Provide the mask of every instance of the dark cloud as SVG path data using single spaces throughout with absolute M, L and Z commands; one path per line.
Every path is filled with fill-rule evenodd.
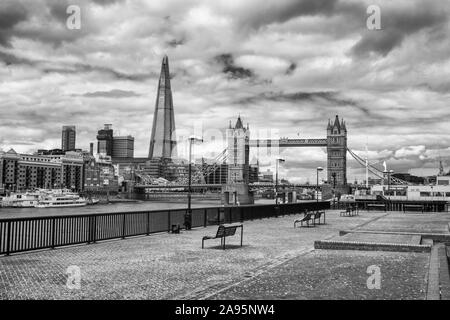
M 222 71 L 222 72 L 226 74 L 231 78 L 235 79 L 239 79 L 252 78 L 255 74 L 251 71 L 253 70 L 248 69 L 235 65 L 234 58 L 232 54 L 226 53 L 228 54 L 222 54 L 215 57 L 215 61 L 222 65 L 223 66 Z
M 303 101 L 315 101 L 318 99 L 322 99 L 330 102 L 334 104 L 343 105 L 357 105 L 356 101 L 345 99 L 339 98 L 339 93 L 334 91 L 315 91 L 313 92 L 296 92 L 292 93 L 278 92 L 268 92 L 262 93 L 256 96 L 246 98 L 238 100 L 237 103 L 255 103 L 259 102 L 263 100 L 276 101 L 290 101 L 294 102 Z
M 21 22 L 26 20 L 28 16 L 27 10 L 21 3 L 9 1 L 3 2 L 3 0 L 0 4 L 0 45 L 7 47 L 10 47 L 10 39 L 13 35 L 12 31 L 15 26 Z
M 89 64 L 76 63 L 66 67 L 45 68 L 42 70 L 46 73 L 72 74 L 80 73 L 99 72 L 110 75 L 117 79 L 123 80 L 138 81 L 143 81 L 150 78 L 154 78 L 158 76 L 156 73 L 140 73 L 130 74 L 115 70 L 111 68 L 100 66 L 91 65 Z
M 177 40 L 178 39 L 173 39 L 169 41 L 168 40 L 167 45 L 169 45 L 171 47 L 176 47 L 184 44 L 185 43 L 185 39 L 181 39 Z
M 280 5 L 281 1 L 270 4 L 261 4 L 263 5 L 253 8 L 251 17 L 247 16 L 242 17 L 241 23 L 245 25 L 249 25 L 254 28 L 258 28 L 265 25 L 273 23 L 282 23 L 296 17 L 302 16 L 325 15 L 329 15 L 333 13 L 339 0 L 295 0 L 293 1 L 284 2 L 283 5 Z
M 37 61 L 32 60 L 16 56 L 16 55 L 4 52 L 0 50 L 0 61 L 6 64 L 7 65 L 26 65 L 33 66 L 37 64 Z
M 285 75 L 290 75 L 295 71 L 297 67 L 296 63 L 292 62 L 288 68 L 285 73 L 287 74 Z
M 74 74 L 92 72 L 98 72 L 110 75 L 117 79 L 135 81 L 143 81 L 147 79 L 158 77 L 158 74 L 154 72 L 129 74 L 106 67 L 80 63 L 66 64 L 62 68 L 55 64 L 55 67 L 42 67 L 42 65 L 48 65 L 49 61 L 27 59 L 11 54 L 4 52 L 0 50 L 0 61 L 4 62 L 7 65 L 26 65 L 40 67 L 44 73 Z
M 122 90 L 118 89 L 112 89 L 114 90 L 106 91 L 101 91 L 89 92 L 81 95 L 81 96 L 93 98 L 99 97 L 114 98 L 123 98 L 140 96 L 140 95 L 133 91 Z

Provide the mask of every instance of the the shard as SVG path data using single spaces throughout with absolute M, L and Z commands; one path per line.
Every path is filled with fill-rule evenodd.
M 162 158 L 171 159 L 176 156 L 175 122 L 170 79 L 168 56 L 163 57 L 161 71 L 158 87 L 157 97 L 155 106 L 149 153 L 149 159 Z

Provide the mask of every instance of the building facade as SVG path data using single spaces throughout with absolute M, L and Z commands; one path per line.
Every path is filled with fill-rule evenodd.
M 76 127 L 72 125 L 68 126 L 63 126 L 62 129 L 62 138 L 61 147 L 62 151 L 68 151 L 75 150 L 76 146 Z
M 112 158 L 133 158 L 134 156 L 134 137 L 133 137 L 129 135 L 127 136 L 113 136 L 112 154 Z
M 175 120 L 170 80 L 169 63 L 168 58 L 166 55 L 162 61 L 161 72 L 159 81 L 156 102 L 154 112 L 153 121 L 149 151 L 149 159 L 160 158 L 164 158 L 171 159 L 176 157 Z
M 112 125 L 110 124 L 105 124 L 103 129 L 102 129 L 98 131 L 97 140 L 98 141 L 97 148 L 97 153 L 102 154 L 104 154 L 108 156 L 112 156 L 113 148 L 113 132 Z
M 228 147 L 228 158 L 227 162 L 228 166 L 228 183 L 242 183 L 249 184 L 249 145 L 250 131 L 243 126 L 241 118 L 239 116 L 234 128 L 230 126 L 226 131 Z
M 347 174 L 346 170 L 347 166 L 347 129 L 344 120 L 340 121 L 337 115 L 333 124 L 329 121 L 327 129 L 327 179 L 329 184 L 334 187 L 345 186 L 347 185 Z
M 18 154 L 12 148 L 10 151 L 0 154 L 0 187 L 10 191 L 23 191 L 31 189 L 42 188 L 50 189 L 59 188 L 67 188 L 76 191 L 82 191 L 83 187 L 83 158 L 76 153 L 72 154 L 68 151 L 68 155 L 58 155 L 46 156 L 40 155 Z

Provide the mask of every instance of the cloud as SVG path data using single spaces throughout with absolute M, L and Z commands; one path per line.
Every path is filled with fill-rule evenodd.
M 133 91 L 122 90 L 118 89 L 112 89 L 114 90 L 106 91 L 102 91 L 88 92 L 77 96 L 82 96 L 92 98 L 102 97 L 111 98 L 122 98 L 135 97 L 140 96 L 140 95 Z
M 12 32 L 15 26 L 21 22 L 27 20 L 28 14 L 26 9 L 20 2 L 6 1 L 7 2 L 2 1 L 0 4 L 0 45 L 7 47 L 11 46 L 10 40 L 13 34 Z
M 235 64 L 233 55 L 228 53 L 224 53 L 226 54 L 222 54 L 215 57 L 215 61 L 221 65 L 222 67 L 222 72 L 226 74 L 232 79 L 239 79 L 252 78 L 255 74 L 251 71 L 253 70 L 248 69 L 238 66 Z

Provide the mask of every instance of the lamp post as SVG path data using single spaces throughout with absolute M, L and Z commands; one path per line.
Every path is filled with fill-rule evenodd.
M 336 172 L 334 172 L 332 173 L 333 181 L 333 207 L 335 206 L 336 198 L 336 174 L 337 176 Z
M 276 204 L 278 204 L 278 167 L 280 162 L 285 162 L 285 160 L 280 158 L 277 158 L 276 161 L 276 175 L 275 188 L 275 192 Z
M 318 198 L 319 190 L 319 172 L 324 170 L 323 169 L 322 167 L 318 167 L 316 171 L 317 176 L 316 185 L 316 202 L 320 201 L 319 200 Z
M 184 225 L 186 230 L 191 230 L 192 220 L 191 197 L 192 188 L 191 187 L 192 181 L 191 183 L 192 175 L 192 144 L 195 142 L 203 142 L 203 139 L 200 139 L 195 137 L 191 137 L 187 140 L 189 140 L 189 155 L 188 176 L 188 208 L 186 213 L 184 217 Z

